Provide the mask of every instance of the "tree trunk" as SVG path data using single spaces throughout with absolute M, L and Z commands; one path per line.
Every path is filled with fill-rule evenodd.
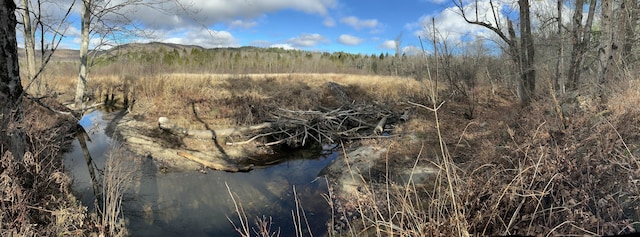
M 88 52 L 90 31 L 91 17 L 91 10 L 92 0 L 83 0 L 83 4 L 81 8 L 81 13 L 82 17 L 81 22 L 81 36 L 80 59 L 80 65 L 78 78 L 75 97 L 75 104 L 76 108 L 81 108 L 85 91 L 87 81 L 88 71 Z
M 589 10 L 585 24 L 582 25 L 584 0 L 576 0 L 575 5 L 576 10 L 573 15 L 572 32 L 572 39 L 573 45 L 568 72 L 568 76 L 567 87 L 570 91 L 574 91 L 578 89 L 580 81 L 582 63 L 584 59 L 584 56 L 588 48 L 590 43 L 591 29 L 594 17 L 595 9 L 597 0 L 590 0 L 589 6 Z
M 521 67 L 523 70 L 521 76 L 523 83 L 525 95 L 521 99 L 521 103 L 526 106 L 530 103 L 531 97 L 534 94 L 536 85 L 536 78 L 534 60 L 535 49 L 533 40 L 533 36 L 531 31 L 530 10 L 529 0 L 520 0 L 518 1 L 520 12 L 520 21 L 521 47 L 520 51 L 521 55 Z
M 26 137 L 22 128 L 22 112 L 21 99 L 23 92 L 19 74 L 18 54 L 16 36 L 16 26 L 17 22 L 15 14 L 16 5 L 13 0 L 2 0 L 0 7 L 0 46 L 3 50 L 0 53 L 0 102 L 0 140 L 0 146 L 4 145 L 8 145 L 8 149 L 16 159 L 21 159 L 24 154 L 26 145 Z
M 23 30 L 25 47 L 26 55 L 26 62 L 28 71 L 27 78 L 29 80 L 33 80 L 36 73 L 35 48 L 35 44 L 34 33 L 31 26 L 31 18 L 29 4 L 30 4 L 28 0 L 22 0 L 23 10 L 23 23 L 24 25 Z
M 562 24 L 562 14 L 563 0 L 557 0 L 557 27 L 558 33 L 557 31 L 558 43 L 559 47 L 558 58 L 556 66 L 556 75 L 554 83 L 554 87 L 556 91 L 562 93 L 560 94 L 565 94 L 564 77 L 564 38 L 562 32 L 563 25 Z
M 606 104 L 607 101 L 606 96 L 606 91 L 615 76 L 615 71 L 614 60 L 619 58 L 620 52 L 617 37 L 619 37 L 618 33 L 619 19 L 621 14 L 613 14 L 620 10 L 621 6 L 620 0 L 603 0 L 602 3 L 601 19 L 602 23 L 602 30 L 600 44 L 598 48 L 598 56 L 599 60 L 598 69 L 598 83 L 600 88 L 598 92 L 601 99 L 601 103 Z

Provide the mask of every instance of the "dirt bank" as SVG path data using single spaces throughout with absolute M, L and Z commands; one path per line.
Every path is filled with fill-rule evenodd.
M 115 115 L 112 126 L 114 134 L 123 142 L 128 149 L 138 154 L 155 160 L 161 171 L 200 170 L 207 167 L 218 170 L 234 172 L 251 170 L 252 166 L 247 164 L 252 160 L 249 157 L 261 156 L 269 154 L 270 150 L 258 148 L 256 144 L 251 144 L 232 146 L 225 145 L 214 139 L 206 140 L 177 136 L 161 129 L 157 124 L 150 124 L 141 120 L 137 120 L 135 115 L 123 111 Z

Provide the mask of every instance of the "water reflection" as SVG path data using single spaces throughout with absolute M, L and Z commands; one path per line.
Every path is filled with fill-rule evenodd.
M 328 218 L 328 205 L 321 195 L 327 191 L 325 180 L 321 179 L 316 180 L 317 173 L 335 158 L 336 154 L 324 155 L 301 153 L 290 154 L 295 158 L 305 158 L 292 160 L 273 166 L 254 170 L 247 173 L 231 173 L 212 171 L 205 174 L 195 171 L 190 172 L 168 173 L 158 172 L 157 167 L 151 159 L 144 158 L 140 178 L 134 184 L 124 203 L 129 230 L 132 236 L 238 236 L 227 217 L 238 223 L 234 206 L 225 184 L 229 186 L 246 212 L 250 225 L 254 227 L 255 217 L 264 215 L 273 218 L 272 230 L 280 229 L 282 237 L 294 234 L 291 212 L 296 208 L 292 187 L 293 185 L 309 220 L 314 236 L 322 236 L 326 231 L 325 223 Z M 96 111 L 84 117 L 80 124 L 87 129 L 92 141 L 87 145 L 97 167 L 104 167 L 104 161 L 112 140 L 103 133 L 106 122 L 102 120 L 102 112 Z M 76 140 L 73 151 L 66 156 L 66 163 L 75 178 L 74 189 L 82 196 L 81 200 L 89 206 L 93 203 L 90 177 L 79 145 Z

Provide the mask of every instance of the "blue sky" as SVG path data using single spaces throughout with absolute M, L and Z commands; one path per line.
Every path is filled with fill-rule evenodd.
M 492 33 L 478 27 L 467 24 L 460 16 L 452 1 L 447 0 L 248 0 L 179 0 L 184 8 L 178 8 L 175 3 L 166 3 L 156 7 L 162 10 L 141 7 L 128 9 L 125 15 L 154 34 L 152 38 L 131 38 L 123 41 L 145 42 L 154 41 L 183 44 L 199 45 L 207 48 L 222 47 L 257 46 L 332 52 L 341 51 L 366 54 L 395 53 L 395 39 L 402 34 L 400 48 L 405 52 L 416 52 L 419 48 L 418 36 L 426 37 L 425 26 L 430 27 L 431 19 L 435 19 L 438 30 L 442 38 L 452 42 L 459 42 L 476 38 L 489 39 L 495 37 Z M 79 8 L 75 6 L 61 48 L 77 48 L 80 41 Z M 543 9 L 555 10 L 554 1 L 539 0 L 531 2 Z M 498 4 L 504 8 L 513 8 L 515 1 L 503 0 L 494 0 L 494 4 Z M 488 0 L 478 0 L 480 13 L 486 12 Z M 477 1 L 464 0 L 465 8 L 476 11 L 471 4 Z M 71 0 L 58 0 L 58 7 Z M 119 3 L 125 0 L 111 0 Z M 145 2 L 154 0 L 135 0 Z

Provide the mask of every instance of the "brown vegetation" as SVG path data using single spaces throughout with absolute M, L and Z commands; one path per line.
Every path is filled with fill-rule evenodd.
M 69 117 L 60 115 L 42 106 L 41 103 L 60 110 L 66 109 L 52 99 L 41 99 L 38 104 L 33 100 L 25 98 L 23 105 L 26 112 L 24 120 L 28 143 L 24 157 L 20 160 L 14 158 L 9 151 L 4 151 L 0 163 L 0 226 L 0 236 L 10 236 L 85 235 L 93 230 L 86 208 L 80 205 L 71 192 L 70 187 L 72 180 L 62 169 L 63 161 L 60 156 L 68 148 L 76 127 L 75 121 L 69 121 Z

